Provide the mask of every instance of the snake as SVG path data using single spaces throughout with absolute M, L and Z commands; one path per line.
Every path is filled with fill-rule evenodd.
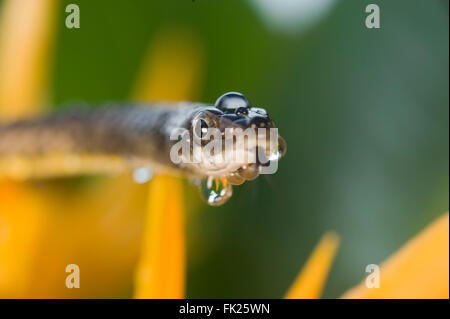
M 192 141 L 196 136 L 202 145 L 207 142 L 204 137 L 206 131 L 213 128 L 222 133 L 221 142 L 225 141 L 224 130 L 256 128 L 268 130 L 277 126 L 264 108 L 253 107 L 243 94 L 236 92 L 228 92 L 219 97 L 214 104 L 187 102 L 106 103 L 94 108 L 77 107 L 7 122 L 0 122 L 0 178 L 8 178 L 18 180 L 43 179 L 75 175 L 109 174 L 114 175 L 146 168 L 159 174 L 166 174 L 185 177 L 197 182 L 207 191 L 206 200 L 210 205 L 220 205 L 227 201 L 231 194 L 232 185 L 239 185 L 246 181 L 255 179 L 260 173 L 265 164 L 260 161 L 252 162 L 240 162 L 234 161 L 216 164 L 206 160 L 194 161 L 174 162 L 170 155 L 174 146 L 180 142 L 180 138 L 173 138 L 173 132 L 181 129 L 188 133 Z M 275 158 L 271 156 L 271 161 L 277 161 L 283 157 L 286 151 L 286 141 L 279 135 Z M 274 150 L 267 148 L 262 153 L 270 157 Z M 256 151 L 244 146 L 244 152 L 248 153 Z M 192 155 L 193 147 L 189 146 L 187 155 Z

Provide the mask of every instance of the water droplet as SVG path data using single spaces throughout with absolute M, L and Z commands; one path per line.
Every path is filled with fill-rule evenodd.
M 211 176 L 206 179 L 202 180 L 200 187 L 201 194 L 204 200 L 210 205 L 215 206 L 219 206 L 223 204 L 231 197 L 232 193 L 232 187 L 226 178 L 215 178 Z
M 199 186 L 201 183 L 200 179 L 196 178 L 190 178 L 189 180 L 190 184 L 195 186 Z
M 149 181 L 153 176 L 153 172 L 150 168 L 146 167 L 139 167 L 141 168 L 136 168 L 133 172 L 132 176 L 134 181 L 139 184 L 143 184 Z
M 227 177 L 229 183 L 233 185 L 240 185 L 244 183 L 245 181 L 245 179 L 237 174 L 238 173 L 232 172 Z
M 278 148 L 273 152 L 269 158 L 270 161 L 277 161 L 281 159 L 286 154 L 287 146 L 287 145 L 284 139 L 280 136 L 278 136 Z
M 241 93 L 235 92 L 228 92 L 219 97 L 215 103 L 215 107 L 224 111 L 231 110 L 233 111 L 239 107 L 250 108 L 250 103 L 248 99 L 243 95 Z
M 257 178 L 259 176 L 260 172 L 260 166 L 257 164 L 252 163 L 242 167 L 238 170 L 238 175 L 247 180 L 253 180 Z

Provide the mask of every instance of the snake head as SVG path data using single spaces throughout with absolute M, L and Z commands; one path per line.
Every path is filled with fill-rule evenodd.
M 213 107 L 202 107 L 194 114 L 191 124 L 191 130 L 194 142 L 192 152 L 199 160 L 195 165 L 196 172 L 206 177 L 211 177 L 221 179 L 225 178 L 228 184 L 235 185 L 241 184 L 247 180 L 252 180 L 258 177 L 265 167 L 278 160 L 285 154 L 286 146 L 283 138 L 279 136 L 274 122 L 264 108 L 252 107 L 248 99 L 242 94 L 235 92 L 230 92 L 219 97 Z M 197 146 L 197 151 L 193 149 Z

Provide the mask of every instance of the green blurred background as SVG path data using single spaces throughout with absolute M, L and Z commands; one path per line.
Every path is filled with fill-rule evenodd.
M 189 203 L 188 208 L 202 213 L 188 212 L 187 293 L 188 298 L 219 297 L 282 297 L 317 242 L 326 230 L 335 230 L 341 235 L 341 245 L 324 292 L 324 297 L 337 297 L 364 277 L 366 264 L 380 263 L 433 219 L 448 210 L 449 174 L 449 56 L 448 1 L 310 1 L 324 6 L 320 14 L 313 14 L 310 8 L 288 10 L 289 17 L 277 16 L 282 2 L 272 1 L 272 10 L 264 9 L 259 3 L 269 1 L 223 1 L 199 0 L 159 1 L 137 0 L 130 1 L 70 0 L 63 4 L 77 3 L 81 10 L 81 28 L 69 30 L 64 27 L 65 14 L 60 16 L 54 59 L 51 102 L 55 105 L 73 101 L 93 102 L 128 99 L 148 47 L 156 35 L 165 29 L 193 33 L 204 48 L 204 73 L 200 89 L 199 101 L 212 102 L 226 91 L 241 91 L 256 105 L 266 108 L 272 115 L 288 145 L 287 155 L 280 163 L 278 173 L 237 187 L 231 201 L 218 209 L 199 203 Z M 379 4 L 381 11 L 381 29 L 365 28 L 365 6 L 370 3 Z M 197 196 L 188 196 L 187 201 L 198 201 Z M 195 191 L 185 183 L 189 193 Z

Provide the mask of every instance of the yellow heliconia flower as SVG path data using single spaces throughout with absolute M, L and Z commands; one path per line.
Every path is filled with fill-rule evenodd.
M 51 0 L 36 1 L 32 0 L 9 0 L 3 2 L 0 18 L 0 116 L 7 118 L 11 118 L 25 115 L 33 112 L 44 104 L 44 90 L 49 62 L 49 54 L 54 26 L 57 1 Z M 46 220 L 45 211 L 46 207 L 45 201 L 27 187 L 12 182 L 2 181 L 0 187 L 0 297 L 19 297 L 27 294 L 35 255 L 38 244 L 37 240 L 42 234 Z
M 26 115 L 39 110 L 44 104 L 48 71 L 50 63 L 49 59 L 54 27 L 56 18 L 56 11 L 59 6 L 59 1 L 53 0 L 6 0 L 3 4 L 0 19 L 0 110 L 2 118 L 8 118 Z
M 445 213 L 419 234 L 408 242 L 403 247 L 380 266 L 380 288 L 368 288 L 364 281 L 359 285 L 345 293 L 342 298 L 362 299 L 373 298 L 395 298 L 399 299 L 412 298 L 449 298 L 449 213 Z M 319 298 L 339 242 L 337 235 L 333 233 L 326 233 L 314 251 L 300 274 L 287 294 L 285 298 Z
M 183 298 L 185 291 L 185 241 L 184 220 L 185 216 L 182 186 L 179 179 L 167 176 L 158 176 L 149 184 L 149 198 L 147 219 L 145 227 L 144 238 L 142 245 L 140 261 L 136 269 L 134 298 Z
M 440 298 L 449 299 L 449 213 L 446 213 L 435 221 L 407 243 L 380 266 L 380 284 L 379 288 L 367 288 L 364 282 L 344 294 L 342 298 Z
M 138 256 L 138 249 L 142 231 L 142 210 L 144 206 L 145 186 L 134 183 L 129 175 L 98 180 L 83 191 L 69 192 L 55 185 L 45 183 L 38 186 L 5 180 L 0 181 L 0 260 L 0 297 L 17 298 L 49 298 L 104 297 L 122 295 L 125 285 L 131 286 L 129 276 Z M 47 103 L 44 99 L 47 94 L 47 82 L 50 66 L 51 46 L 59 4 L 58 0 L 4 0 L 0 12 L 0 118 L 13 118 L 40 111 Z M 66 275 L 65 266 L 75 262 L 82 268 L 83 282 L 80 289 L 67 289 L 64 284 Z
M 323 237 L 317 246 L 299 275 L 286 295 L 285 298 L 290 299 L 311 299 L 320 298 L 327 276 L 339 244 L 339 236 L 333 232 L 328 232 Z

